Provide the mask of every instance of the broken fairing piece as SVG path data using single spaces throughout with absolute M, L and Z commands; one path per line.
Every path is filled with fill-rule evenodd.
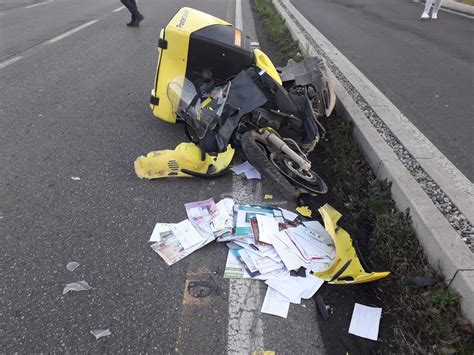
M 102 337 L 110 336 L 112 334 L 109 329 L 98 329 L 96 330 L 91 330 L 90 333 L 97 339 L 98 339 Z
M 67 270 L 71 271 L 71 272 L 75 270 L 80 264 L 78 262 L 72 261 L 73 262 L 69 262 L 66 266 Z
M 88 283 L 86 281 L 82 280 L 82 281 L 75 282 L 67 284 L 62 293 L 64 295 L 70 291 L 86 291 L 92 289 Z
M 226 172 L 228 167 L 232 160 L 234 153 L 234 149 L 229 145 L 225 151 L 213 156 L 206 154 L 203 161 L 202 156 L 201 149 L 193 143 L 181 143 L 173 150 L 150 151 L 146 156 L 141 156 L 136 159 L 134 164 L 136 175 L 141 178 L 153 179 L 169 177 L 190 177 L 194 176 L 207 177 L 219 176 Z
M 312 213 L 311 209 L 307 206 L 299 206 L 301 207 L 297 207 L 296 210 L 299 214 L 305 217 L 310 218 L 312 217 Z
M 391 272 L 369 272 L 365 271 L 358 257 L 351 238 L 348 233 L 336 224 L 342 215 L 330 205 L 326 204 L 318 210 L 323 218 L 325 228 L 333 240 L 336 250 L 336 256 L 328 268 L 318 272 L 312 273 L 322 279 L 327 281 L 332 284 L 349 284 L 370 282 L 387 277 Z

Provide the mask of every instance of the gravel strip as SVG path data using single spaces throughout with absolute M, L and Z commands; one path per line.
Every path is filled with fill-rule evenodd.
M 305 29 L 289 11 L 284 3 L 280 0 L 278 0 L 280 4 L 285 10 L 308 41 L 319 55 L 325 59 L 328 66 L 332 72 L 364 113 L 367 118 L 381 136 L 394 152 L 402 163 L 415 179 L 423 190 L 429 197 L 438 209 L 445 217 L 450 224 L 456 231 L 460 237 L 468 246 L 474 254 L 474 228 L 472 224 L 458 209 L 440 187 L 420 165 L 417 161 L 405 148 L 367 102 L 328 56 Z

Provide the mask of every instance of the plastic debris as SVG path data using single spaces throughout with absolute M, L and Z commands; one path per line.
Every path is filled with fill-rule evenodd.
M 112 334 L 109 329 L 99 329 L 95 330 L 91 330 L 90 333 L 97 339 L 104 337 L 109 336 Z
M 419 288 L 424 287 L 431 286 L 437 283 L 437 278 L 431 275 L 427 276 L 408 276 L 403 279 L 403 284 L 410 287 Z
M 312 213 L 311 209 L 307 206 L 299 206 L 301 207 L 297 207 L 296 210 L 299 214 L 305 217 L 310 218 L 312 217 Z
M 78 262 L 72 261 L 73 262 L 69 262 L 66 266 L 67 270 L 71 271 L 71 272 L 75 270 L 80 264 Z
M 76 176 L 72 176 L 71 179 L 75 181 L 80 181 L 81 179 L 81 178 Z
M 67 284 L 63 291 L 63 295 L 69 292 L 70 291 L 86 291 L 92 289 L 92 288 L 86 281 L 82 280 L 82 281 L 75 282 Z
M 273 195 L 271 194 L 265 194 L 264 197 L 265 200 L 269 200 L 273 199 Z

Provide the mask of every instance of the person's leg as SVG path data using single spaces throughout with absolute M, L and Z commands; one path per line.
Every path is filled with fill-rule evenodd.
M 136 3 L 135 0 L 121 0 L 122 4 L 128 9 L 132 16 L 132 19 L 136 18 L 139 13 L 137 9 Z
M 425 7 L 423 12 L 420 19 L 425 20 L 429 19 L 429 11 L 433 3 L 433 0 L 426 0 Z
M 441 6 L 442 0 L 436 0 L 432 11 L 432 19 L 437 19 L 437 15 L 438 11 Z

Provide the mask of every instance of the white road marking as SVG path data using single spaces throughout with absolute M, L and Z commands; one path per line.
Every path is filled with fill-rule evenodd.
M 118 12 L 124 9 L 125 7 L 126 6 L 122 6 L 114 10 L 112 11 L 114 12 Z
M 256 280 L 240 279 L 229 279 L 228 316 L 229 314 L 227 341 L 227 354 L 249 354 L 256 350 L 260 350 L 264 348 L 263 335 L 263 325 L 260 310 L 263 299 L 261 289 L 262 283 Z M 244 182 L 244 178 L 233 174 L 232 194 L 236 203 L 257 203 L 261 202 L 262 190 L 261 182 L 250 181 Z
M 86 23 L 75 28 L 65 32 L 62 34 L 55 37 L 51 39 L 44 43 L 49 44 L 54 43 L 67 37 L 99 21 L 97 18 L 97 20 L 93 20 Z
M 242 12 L 242 5 L 241 0 L 236 0 L 235 20 L 235 27 L 242 31 L 243 31 Z
M 48 0 L 50 1 L 41 2 L 43 3 L 39 3 L 32 5 L 24 7 L 27 9 L 36 7 L 42 5 L 54 2 L 54 0 Z
M 0 62 L 0 69 L 2 69 L 8 66 L 9 65 L 14 63 L 23 58 L 23 56 L 17 56 L 12 58 L 11 58 L 2 62 Z

